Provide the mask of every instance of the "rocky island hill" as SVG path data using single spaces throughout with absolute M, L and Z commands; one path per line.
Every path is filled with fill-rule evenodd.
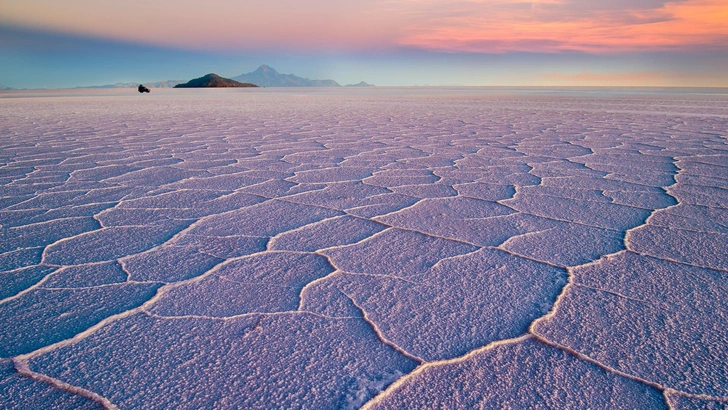
M 210 73 L 202 77 L 193 79 L 186 83 L 175 85 L 175 88 L 206 88 L 229 87 L 258 87 L 256 84 L 239 82 L 231 79 L 224 78 L 214 73 Z

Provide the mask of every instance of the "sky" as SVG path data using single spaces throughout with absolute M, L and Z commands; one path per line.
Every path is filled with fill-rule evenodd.
M 211 72 L 230 77 L 254 70 L 265 63 L 282 72 L 317 79 L 333 79 L 343 84 L 365 81 L 379 85 L 553 86 L 728 86 L 728 0 L 321 0 L 123 0 L 1 0 L 0 5 L 0 85 L 18 88 L 55 88 L 133 82 L 188 80 Z

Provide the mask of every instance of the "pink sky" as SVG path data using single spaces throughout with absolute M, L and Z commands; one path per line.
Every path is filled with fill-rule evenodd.
M 487 53 L 583 51 L 593 53 L 666 50 L 696 47 L 723 47 L 728 45 L 728 2 L 724 0 L 691 0 L 668 2 L 657 0 L 576 1 L 556 0 L 519 1 L 494 0 L 446 1 L 442 0 L 302 1 L 289 0 L 215 1 L 167 0 L 146 1 L 134 0 L 116 1 L 94 0 L 3 0 L 0 4 L 0 19 L 4 22 L 162 45 L 208 49 L 292 49 L 303 48 L 317 50 L 378 50 L 405 46 L 448 52 L 480 52 Z

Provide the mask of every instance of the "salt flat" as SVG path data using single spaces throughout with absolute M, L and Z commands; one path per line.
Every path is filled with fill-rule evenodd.
M 398 88 L 347 89 L 157 90 L 148 95 L 117 91 L 0 93 L 0 408 L 53 409 L 415 408 L 727 408 L 728 398 L 728 92 L 722 90 Z

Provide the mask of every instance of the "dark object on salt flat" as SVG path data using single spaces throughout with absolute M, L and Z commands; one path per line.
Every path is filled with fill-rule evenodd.
M 138 92 L 141 93 L 150 93 L 150 89 L 141 84 L 138 87 Z

